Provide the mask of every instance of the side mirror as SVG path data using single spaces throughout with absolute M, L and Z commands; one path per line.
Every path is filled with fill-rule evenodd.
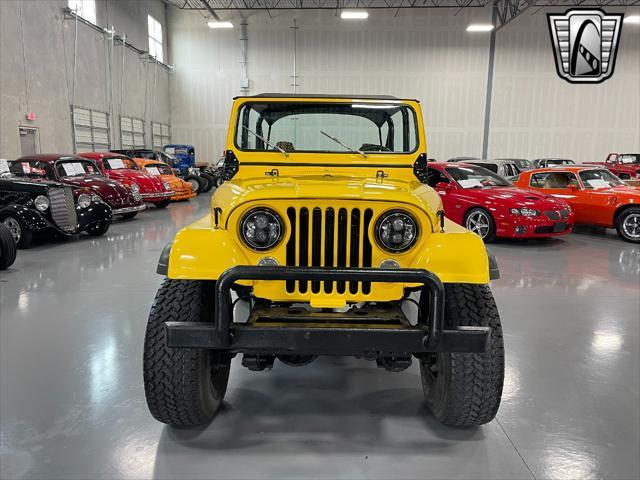
M 571 184 L 568 186 L 569 190 L 573 191 L 577 191 L 578 189 L 578 188 L 575 184 Z
M 443 190 L 448 191 L 451 189 L 451 185 L 449 183 L 443 182 L 439 182 L 435 185 L 435 189 L 438 190 Z

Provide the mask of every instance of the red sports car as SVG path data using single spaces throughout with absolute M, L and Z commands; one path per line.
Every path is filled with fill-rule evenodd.
M 427 183 L 439 193 L 443 201 L 446 216 L 482 237 L 487 243 L 497 237 L 520 238 L 539 238 L 564 235 L 571 232 L 574 221 L 573 212 L 567 203 L 553 196 L 515 187 L 506 179 L 481 167 L 462 163 L 428 163 Z
M 102 175 L 93 161 L 69 154 L 37 154 L 22 157 L 17 160 L 10 162 L 12 173 L 17 176 L 39 176 L 75 187 L 93 195 L 98 195 L 102 201 L 110 206 L 114 215 L 119 215 L 126 217 L 134 215 L 139 211 L 144 210 L 145 206 L 141 198 L 120 183 L 111 179 L 106 178 Z
M 175 194 L 168 182 L 164 182 L 156 176 L 150 174 L 140 169 L 132 159 L 121 154 L 106 152 L 85 152 L 78 155 L 95 161 L 100 169 L 103 175 L 119 182 L 130 188 L 134 193 L 137 192 L 145 202 L 153 203 L 156 207 L 165 208 L 170 202 L 170 198 Z

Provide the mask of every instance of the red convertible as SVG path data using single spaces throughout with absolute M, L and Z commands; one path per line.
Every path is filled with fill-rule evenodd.
M 121 154 L 106 152 L 85 152 L 78 155 L 95 161 L 103 175 L 119 182 L 130 188 L 133 192 L 137 190 L 142 199 L 146 202 L 152 203 L 159 208 L 165 208 L 170 202 L 171 197 L 176 194 L 168 183 L 163 181 L 157 177 L 146 172 L 139 168 L 134 161 L 130 158 Z
M 17 176 L 38 176 L 63 183 L 85 191 L 90 194 L 99 196 L 101 200 L 110 206 L 114 215 L 120 215 L 124 217 L 135 215 L 139 210 L 144 210 L 145 206 L 141 198 L 118 182 L 104 177 L 100 173 L 96 164 L 92 161 L 69 154 L 38 154 L 22 157 L 17 160 L 10 162 L 10 171 Z
M 515 187 L 506 179 L 481 167 L 462 163 L 428 163 L 427 183 L 440 194 L 447 217 L 482 237 L 488 243 L 497 237 L 518 238 L 540 238 L 564 235 L 571 232 L 574 220 L 573 213 L 567 203 L 552 196 Z

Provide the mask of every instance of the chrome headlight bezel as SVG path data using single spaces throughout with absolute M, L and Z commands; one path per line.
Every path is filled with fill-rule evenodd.
M 102 198 L 98 195 L 97 194 L 93 194 L 91 197 L 92 201 L 95 203 L 103 203 L 103 202 Z
M 78 196 L 77 203 L 80 208 L 87 208 L 91 205 L 92 201 L 91 195 L 84 193 L 83 193 Z
M 167 182 L 163 182 L 163 184 L 165 191 L 170 191 L 171 189 L 171 185 Z
M 137 201 L 140 201 L 142 198 L 140 193 L 140 189 L 138 185 L 134 183 L 130 185 L 130 189 L 132 193 L 133 198 Z
M 284 223 L 279 214 L 270 208 L 262 207 L 256 207 L 246 212 L 239 223 L 239 237 L 246 246 L 252 250 L 258 252 L 262 252 L 274 249 L 284 238 Z M 253 232 L 257 229 L 255 223 L 256 217 L 261 214 L 265 216 L 267 223 L 264 227 L 260 227 L 259 231 L 269 230 L 267 242 L 262 244 L 251 239 L 248 231 Z M 275 236 L 271 238 L 271 231 L 275 231 Z M 250 224 L 252 220 L 254 223 L 252 228 Z
M 405 210 L 397 209 L 387 211 L 380 215 L 376 221 L 374 231 L 374 237 L 379 247 L 388 253 L 399 254 L 406 252 L 416 245 L 420 233 L 419 224 L 414 215 Z M 398 224 L 395 227 L 388 222 L 394 222 L 399 219 L 402 223 L 402 228 L 393 235 L 402 235 L 402 242 L 389 241 L 390 229 L 396 229 Z
M 49 198 L 43 195 L 38 195 L 34 200 L 33 202 L 35 207 L 38 211 L 43 212 L 47 210 L 49 208 L 50 204 Z

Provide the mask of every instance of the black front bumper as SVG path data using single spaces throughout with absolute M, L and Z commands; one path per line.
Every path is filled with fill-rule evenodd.
M 443 284 L 435 274 L 426 270 L 407 269 L 287 267 L 238 266 L 225 271 L 216 282 L 215 322 L 166 322 L 166 343 L 169 348 L 205 348 L 225 350 L 234 353 L 324 355 L 384 356 L 419 354 L 430 352 L 486 352 L 491 331 L 489 327 L 472 327 L 444 328 L 444 312 L 445 292 Z M 353 316 L 336 321 L 339 314 L 330 313 L 299 317 L 299 321 L 287 323 L 292 318 L 283 316 L 261 326 L 259 322 L 233 323 L 232 285 L 239 280 L 259 280 L 346 281 L 356 279 L 360 281 L 390 283 L 414 283 L 422 285 L 417 324 L 413 325 L 399 317 L 399 308 L 395 313 L 395 320 L 384 314 L 377 315 L 375 310 L 361 322 L 356 322 Z

